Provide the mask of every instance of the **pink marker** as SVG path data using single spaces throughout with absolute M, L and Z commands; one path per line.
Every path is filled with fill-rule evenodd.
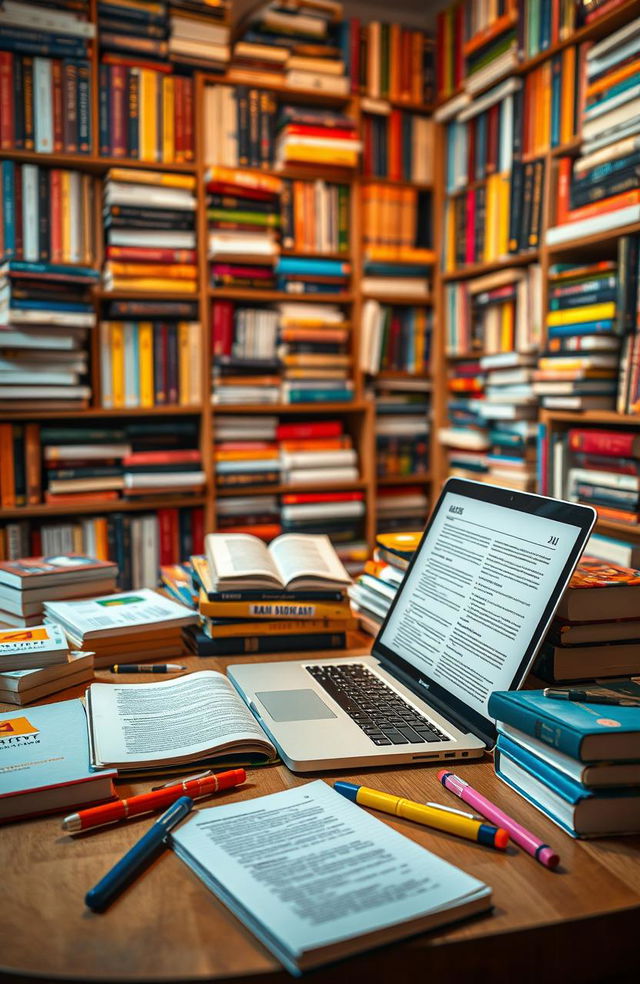
M 550 846 L 544 843 L 531 832 L 525 828 L 462 779 L 445 769 L 438 771 L 437 777 L 444 787 L 468 804 L 493 823 L 507 830 L 512 840 L 543 865 L 550 869 L 555 869 L 560 861 L 559 857 Z

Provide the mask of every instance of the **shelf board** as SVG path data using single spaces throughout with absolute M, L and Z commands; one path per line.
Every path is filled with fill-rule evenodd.
M 80 419 L 80 423 L 90 420 L 129 417 L 178 416 L 200 416 L 204 409 L 204 405 L 199 406 L 159 406 L 148 408 L 111 408 L 91 407 L 84 410 L 61 410 L 57 411 L 41 410 L 35 410 L 3 411 L 2 415 L 3 419 L 12 420 L 31 420 Z
M 632 426 L 640 428 L 640 415 L 619 414 L 614 411 L 599 411 L 595 410 L 587 411 L 556 411 L 542 409 L 542 421 L 557 421 L 582 424 L 612 424 L 623 426 Z
M 54 516 L 67 516 L 124 512 L 136 512 L 151 511 L 163 508 L 180 507 L 197 507 L 205 504 L 205 498 L 202 494 L 188 496 L 184 495 L 150 497 L 143 500 L 118 500 L 101 503 L 78 502 L 78 503 L 61 505 L 55 504 L 42 504 L 2 510 L 3 519 L 50 518 Z
M 616 522 L 598 518 L 596 525 L 596 529 L 604 533 L 614 534 L 617 536 L 640 537 L 640 524 Z
M 374 380 L 387 381 L 413 379 L 426 380 L 430 379 L 431 375 L 430 369 L 423 372 L 415 372 L 407 370 L 381 370 L 370 374 Z
M 531 250 L 524 254 L 510 255 L 498 260 L 492 261 L 488 263 L 479 263 L 460 268 L 456 270 L 443 273 L 441 277 L 442 281 L 446 283 L 500 271 L 508 267 L 515 266 L 524 266 L 536 261 L 539 255 L 537 250 Z
M 329 259 L 347 262 L 351 262 L 351 254 L 348 252 L 336 252 L 316 250 L 303 250 L 280 248 L 280 255 L 289 257 L 300 258 Z
M 406 188 L 411 188 L 420 191 L 434 191 L 434 185 L 430 182 L 424 182 L 401 179 L 393 179 L 388 177 L 366 174 L 360 174 L 360 180 L 361 184 L 383 184 L 391 187 Z
M 408 485 L 429 484 L 433 481 L 430 472 L 420 474 L 412 475 L 385 476 L 376 478 L 375 481 L 378 486 L 389 487 L 397 485 Z
M 640 222 L 630 224 L 601 231 L 594 234 L 573 239 L 560 243 L 546 245 L 547 252 L 550 256 L 565 253 L 572 253 L 576 251 L 589 251 L 595 254 L 602 252 L 602 246 L 609 247 L 617 242 L 620 237 L 628 235 L 635 235 L 640 233 Z
M 305 493 L 320 491 L 366 491 L 368 485 L 365 481 L 359 480 L 336 483 L 329 479 L 325 482 L 315 481 L 311 483 L 286 484 L 282 485 L 265 485 L 225 487 L 217 487 L 215 493 L 216 498 L 229 498 L 248 495 L 290 494 Z
M 264 415 L 296 414 L 301 416 L 324 414 L 352 414 L 361 413 L 369 408 L 372 404 L 368 401 L 353 401 L 345 402 L 294 404 L 285 403 L 273 404 L 214 404 L 211 409 L 214 415 L 214 427 L 215 425 L 215 415 L 245 414 Z
M 222 288 L 208 287 L 208 294 L 213 299 L 236 299 L 251 303 L 252 301 L 291 302 L 301 301 L 311 303 L 352 303 L 354 299 L 353 293 L 320 294 L 298 294 L 274 290 L 260 290 L 245 288 Z
M 2 149 L 0 153 L 0 159 L 10 159 L 22 163 L 31 163 L 43 165 L 49 164 L 53 167 L 66 167 L 98 174 L 103 174 L 113 167 L 120 167 L 133 169 L 195 174 L 196 170 L 196 163 L 171 163 L 140 161 L 126 158 L 98 157 L 87 154 L 57 153 L 40 153 L 35 151 Z
M 328 105 L 342 106 L 354 99 L 354 94 L 350 91 L 345 94 L 329 93 L 311 89 L 303 89 L 287 86 L 284 82 L 280 83 L 273 82 L 265 84 L 255 81 L 249 81 L 249 76 L 245 80 L 230 78 L 228 74 L 218 75 L 202 72 L 205 84 L 232 85 L 250 85 L 275 94 L 289 97 L 298 101 Z M 242 69 L 238 69 L 239 74 Z
M 362 293 L 363 300 L 370 299 L 379 301 L 381 303 L 400 306 L 418 306 L 431 307 L 434 303 L 433 297 L 419 294 L 411 294 L 399 295 L 380 292 L 375 292 L 367 291 Z

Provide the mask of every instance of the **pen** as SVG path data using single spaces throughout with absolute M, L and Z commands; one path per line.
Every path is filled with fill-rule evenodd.
M 188 796 L 194 799 L 204 797 L 240 784 L 246 781 L 246 773 L 244 769 L 237 769 L 227 771 L 200 779 L 187 780 L 150 792 L 83 810 L 65 817 L 62 822 L 63 830 L 73 833 L 116 822 L 131 817 L 164 809 L 181 797 Z
M 85 896 L 85 903 L 92 911 L 99 912 L 104 911 L 123 889 L 134 879 L 138 872 L 157 855 L 165 844 L 168 832 L 174 827 L 191 811 L 194 802 L 189 797 L 184 796 L 176 800 L 162 816 L 151 826 L 147 832 Z
M 198 773 L 189 775 L 180 780 L 174 778 L 166 782 L 156 786 L 151 787 L 151 791 L 155 791 L 168 788 L 182 783 L 200 779 L 207 778 L 213 775 L 211 768 Z
M 350 800 L 364 806 L 368 806 L 386 813 L 398 816 L 477 842 L 500 849 L 505 849 L 510 836 L 506 830 L 462 816 L 451 814 L 441 808 L 437 809 L 403 798 L 346 782 L 338 781 L 333 784 L 335 789 Z
M 557 868 L 560 860 L 558 855 L 547 845 L 463 780 L 449 771 L 443 769 L 438 772 L 437 776 L 442 785 L 488 819 L 506 829 L 512 840 L 543 865 L 551 869 Z
M 116 673 L 164 673 L 184 671 L 188 667 L 178 664 L 169 663 L 167 664 L 116 664 L 110 667 L 111 672 Z
M 620 706 L 640 706 L 640 701 L 623 697 L 619 698 L 597 693 L 593 693 L 587 690 L 571 689 L 565 689 L 543 688 L 543 697 L 563 700 Z

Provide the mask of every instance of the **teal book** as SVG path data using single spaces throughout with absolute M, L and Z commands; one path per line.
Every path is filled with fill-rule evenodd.
M 640 708 L 587 703 L 546 698 L 541 690 L 529 691 L 496 691 L 489 697 L 488 714 L 497 721 L 511 726 L 582 762 L 640 760 Z
M 81 700 L 75 699 L 57 703 L 18 709 L 0 714 L 0 821 L 9 821 L 33 815 L 79 807 L 112 798 L 114 794 L 112 783 L 117 774 L 113 769 L 94 770 L 90 765 L 88 729 L 85 711 Z

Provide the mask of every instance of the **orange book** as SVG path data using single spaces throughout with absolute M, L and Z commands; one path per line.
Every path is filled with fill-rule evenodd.
M 588 85 L 586 89 L 586 98 L 590 99 L 603 92 L 629 77 L 640 72 L 640 59 L 637 59 L 632 62 L 624 65 L 615 71 L 607 73 L 605 76 Z
M 401 58 L 401 29 L 400 25 L 396 23 L 391 23 L 389 31 L 389 99 L 396 102 L 400 97 L 399 73 Z
M 109 490 L 110 491 L 90 492 L 81 492 L 70 494 L 57 494 L 45 491 L 45 503 L 54 505 L 57 504 L 67 505 L 71 505 L 82 502 L 94 502 L 98 503 L 106 501 L 113 501 L 119 499 L 119 491 Z
M 567 221 L 572 222 L 581 220 L 629 206 L 640 204 L 640 190 L 636 189 L 596 202 L 567 211 Z
M 304 235 L 304 219 L 303 221 L 304 206 L 303 202 L 304 196 L 304 183 L 300 181 L 293 181 L 293 208 L 294 230 L 294 243 L 295 249 L 299 251 L 303 249 Z
M 573 133 L 574 105 L 576 96 L 575 81 L 576 52 L 575 47 L 571 46 L 563 50 L 561 68 L 561 106 L 560 129 L 560 143 L 567 143 L 572 139 Z
M 205 177 L 206 183 L 219 183 L 227 185 L 235 185 L 249 189 L 269 192 L 273 194 L 280 194 L 282 190 L 282 180 L 278 177 L 271 175 L 219 165 L 214 165 L 207 170 Z
M 108 521 L 106 517 L 98 517 L 93 519 L 95 538 L 95 554 L 97 559 L 102 560 L 109 560 L 108 539 Z
M 464 57 L 468 57 L 490 41 L 506 31 L 513 24 L 517 22 L 517 11 L 510 10 L 491 22 L 479 31 L 469 40 L 463 46 Z
M 224 529 L 224 533 L 239 533 L 253 535 L 268 542 L 281 534 L 282 530 L 281 524 L 273 523 L 271 524 L 253 524 L 229 526 Z
M 415 263 L 421 265 L 430 264 L 434 264 L 436 261 L 435 251 L 431 249 L 412 247 L 398 248 L 383 246 L 371 246 L 366 251 L 366 258 L 373 262 L 399 262 Z
M 410 45 L 412 65 L 411 72 L 411 90 L 408 94 L 413 102 L 421 103 L 423 98 L 423 55 L 424 43 L 422 31 L 415 30 L 411 34 Z
M 13 437 L 13 426 L 9 423 L 0 424 L 0 504 L 3 508 L 10 509 L 16 506 L 15 490 L 15 479 Z
M 352 442 L 349 435 L 332 438 L 315 438 L 291 440 L 286 440 L 281 442 L 281 446 L 284 451 L 291 452 L 310 450 L 330 450 L 348 448 L 352 447 Z
M 181 174 L 157 172 L 144 170 L 133 170 L 116 166 L 107 171 L 107 177 L 110 181 L 140 183 L 193 190 L 196 186 L 196 179 L 191 176 Z
M 38 423 L 28 423 L 25 427 L 25 470 L 27 505 L 39 504 L 41 500 L 41 472 L 39 427 Z
M 216 461 L 243 461 L 269 459 L 277 460 L 279 457 L 279 452 L 278 448 L 269 449 L 265 448 L 257 450 L 244 448 L 236 450 L 217 448 L 214 453 L 214 457 Z
M 290 327 L 282 329 L 280 333 L 280 337 L 283 342 L 292 341 L 321 342 L 330 342 L 343 343 L 348 337 L 348 331 L 341 328 L 331 329 L 311 329 Z
M 115 276 L 138 278 L 139 277 L 148 277 L 168 279 L 181 279 L 194 280 L 197 276 L 197 266 L 190 264 L 177 264 L 130 263 L 110 260 L 106 263 L 105 271 Z

